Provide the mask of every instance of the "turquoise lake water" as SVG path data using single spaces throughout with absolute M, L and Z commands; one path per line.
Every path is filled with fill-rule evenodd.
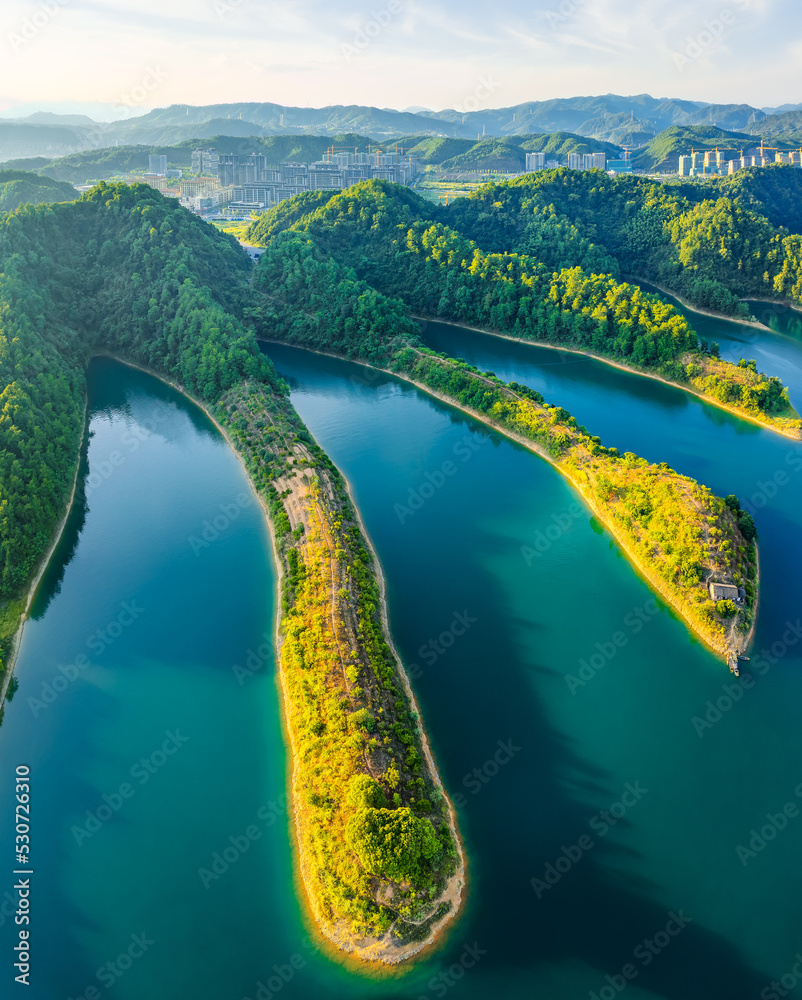
M 455 798 L 470 859 L 470 904 L 440 950 L 403 977 L 373 981 L 343 968 L 310 946 L 292 883 L 290 831 L 283 799 L 286 766 L 271 645 L 274 581 L 267 532 L 240 465 L 202 413 L 157 381 L 108 360 L 94 362 L 90 372 L 91 436 L 77 504 L 28 624 L 17 670 L 20 685 L 0 728 L 4 801 L 11 801 L 15 765 L 30 765 L 33 796 L 33 986 L 14 985 L 10 954 L 16 931 L 0 905 L 0 944 L 9 990 L 40 1000 L 106 996 L 128 1000 L 367 997 L 566 1000 L 615 996 L 692 1000 L 756 998 L 783 974 L 790 996 L 802 995 L 791 970 L 802 947 L 802 761 L 800 733 L 802 642 L 792 630 L 802 612 L 802 448 L 674 390 L 585 359 L 430 323 L 424 334 L 432 345 L 541 390 L 609 444 L 664 462 L 752 505 L 759 528 L 763 587 L 755 650 L 742 686 L 659 604 L 559 475 L 542 460 L 402 382 L 351 364 L 272 344 L 266 351 L 291 384 L 293 402 L 314 435 L 348 478 L 387 575 L 391 628 L 410 672 L 444 780 Z M 790 314 L 775 320 L 789 332 L 770 334 L 712 320 L 702 334 L 720 340 L 723 356 L 754 357 L 788 381 L 796 404 L 802 404 L 802 348 Z M 3 893 L 12 887 L 11 815 L 0 816 Z

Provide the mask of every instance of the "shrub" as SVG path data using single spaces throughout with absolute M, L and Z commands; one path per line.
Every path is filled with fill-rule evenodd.
M 349 718 L 352 725 L 363 729 L 369 732 L 373 732 L 376 721 L 374 717 L 365 707 L 352 713 Z
M 417 885 L 426 877 L 421 864 L 433 857 L 441 848 L 431 821 L 414 816 L 410 808 L 391 809 L 364 808 L 349 819 L 345 838 L 367 873 Z
M 366 774 L 359 774 L 352 777 L 349 782 L 345 798 L 346 805 L 358 810 L 371 807 L 378 808 L 385 806 L 385 798 L 381 787 L 376 780 Z

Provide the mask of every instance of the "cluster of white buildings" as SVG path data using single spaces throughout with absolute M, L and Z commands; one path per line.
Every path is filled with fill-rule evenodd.
M 568 155 L 568 168 L 579 170 L 598 169 L 607 170 L 607 159 L 605 153 L 573 153 Z M 547 160 L 545 152 L 526 153 L 526 172 L 534 172 L 560 166 L 559 161 L 552 159 Z
M 227 207 L 233 210 L 246 212 L 268 209 L 295 195 L 306 191 L 341 190 L 363 180 L 379 178 L 406 185 L 412 184 L 419 168 L 414 157 L 405 157 L 401 151 L 392 152 L 378 151 L 369 153 L 329 151 L 321 160 L 311 163 L 294 162 L 270 163 L 264 154 L 223 154 L 216 151 L 199 149 L 192 152 L 192 170 L 196 177 L 181 181 L 180 194 L 182 204 L 200 213 Z
M 742 151 L 715 148 L 716 149 L 697 152 L 693 151 L 687 155 L 679 157 L 679 176 L 705 176 L 730 175 L 751 166 L 764 167 L 777 163 L 786 164 L 802 167 L 802 150 L 790 151 L 760 147 L 760 151 L 753 155 L 744 155 Z
M 203 214 L 228 208 L 234 211 L 248 212 L 268 209 L 295 195 L 306 191 L 341 190 L 363 180 L 379 178 L 405 185 L 411 184 L 419 170 L 415 157 L 405 157 L 402 151 L 388 152 L 381 150 L 369 153 L 329 151 L 321 160 L 312 163 L 283 162 L 276 165 L 270 164 L 265 154 L 222 154 L 213 149 L 198 149 L 193 151 L 191 161 L 192 175 L 184 178 L 181 171 L 167 170 L 167 156 L 149 156 L 149 173 L 129 180 L 147 183 L 167 196 L 178 197 L 183 205 L 196 212 Z

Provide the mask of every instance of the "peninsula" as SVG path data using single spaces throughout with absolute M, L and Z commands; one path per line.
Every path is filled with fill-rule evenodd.
M 528 241 L 503 227 L 507 215 L 479 198 L 484 189 L 440 212 L 409 190 L 377 180 L 358 184 L 341 193 L 312 200 L 290 200 L 260 217 L 249 229 L 249 240 L 267 247 L 287 230 L 310 234 L 317 246 L 376 290 L 400 300 L 418 315 L 462 324 L 540 345 L 574 350 L 634 372 L 661 379 L 788 437 L 802 440 L 802 422 L 779 378 L 761 373 L 748 358 L 736 365 L 719 358 L 717 345 L 702 342 L 678 308 L 598 268 L 618 266 L 610 256 L 599 258 L 598 248 L 565 232 L 568 223 L 529 208 Z M 503 238 L 517 238 L 522 250 L 487 251 L 465 233 L 477 234 L 486 244 L 500 245 Z M 574 185 L 573 171 L 550 171 Z M 530 191 L 524 184 L 509 187 L 511 192 Z
M 383 296 L 323 252 L 307 233 L 287 233 L 270 243 L 254 276 L 252 316 L 262 336 L 361 361 L 397 375 L 459 407 L 546 458 L 572 483 L 592 510 L 609 529 L 639 571 L 708 646 L 727 659 L 744 651 L 752 635 L 758 578 L 754 522 L 733 496 L 725 500 L 664 464 L 654 465 L 635 455 L 606 447 L 562 407 L 549 405 L 538 392 L 515 383 L 507 385 L 492 374 L 423 347 L 417 327 L 400 301 Z M 743 590 L 738 600 L 712 600 L 710 587 L 717 582 Z
M 5 389 L 0 427 L 0 506 L 8 517 L 0 557 L 1 665 L 7 678 L 13 668 L 14 641 L 27 611 L 25 597 L 71 499 L 83 429 L 86 363 L 96 353 L 107 353 L 146 369 L 176 386 L 215 418 L 245 466 L 269 519 L 282 584 L 277 630 L 285 725 L 291 758 L 291 795 L 300 882 L 317 930 L 338 949 L 364 961 L 396 964 L 425 949 L 459 912 L 464 892 L 465 862 L 453 811 L 437 771 L 414 696 L 389 634 L 382 574 L 339 472 L 313 440 L 287 399 L 287 388 L 239 316 L 251 265 L 236 243 L 145 186 L 101 185 L 75 203 L 25 208 L 0 220 L 0 259 L 7 276 L 0 294 L 5 326 L 0 344 L 0 373 Z

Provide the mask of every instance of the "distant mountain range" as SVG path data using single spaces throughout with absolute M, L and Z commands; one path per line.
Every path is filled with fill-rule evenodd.
M 475 139 L 566 132 L 618 145 L 641 146 L 670 126 L 709 126 L 766 137 L 802 132 L 802 105 L 785 105 L 775 108 L 761 109 L 741 104 L 724 105 L 673 99 L 657 99 L 648 95 L 622 96 L 610 94 L 521 103 L 513 107 L 463 112 L 457 109 L 435 112 L 422 108 L 399 111 L 356 105 L 314 109 L 255 102 L 201 106 L 177 105 L 153 110 L 142 116 L 101 124 L 86 116 L 41 112 L 22 118 L 0 120 L 0 160 L 37 156 L 57 156 L 81 150 L 106 148 L 118 145 L 176 145 L 195 139 L 204 140 L 221 135 L 240 137 L 303 134 L 330 136 L 353 132 L 380 141 L 405 136 Z

